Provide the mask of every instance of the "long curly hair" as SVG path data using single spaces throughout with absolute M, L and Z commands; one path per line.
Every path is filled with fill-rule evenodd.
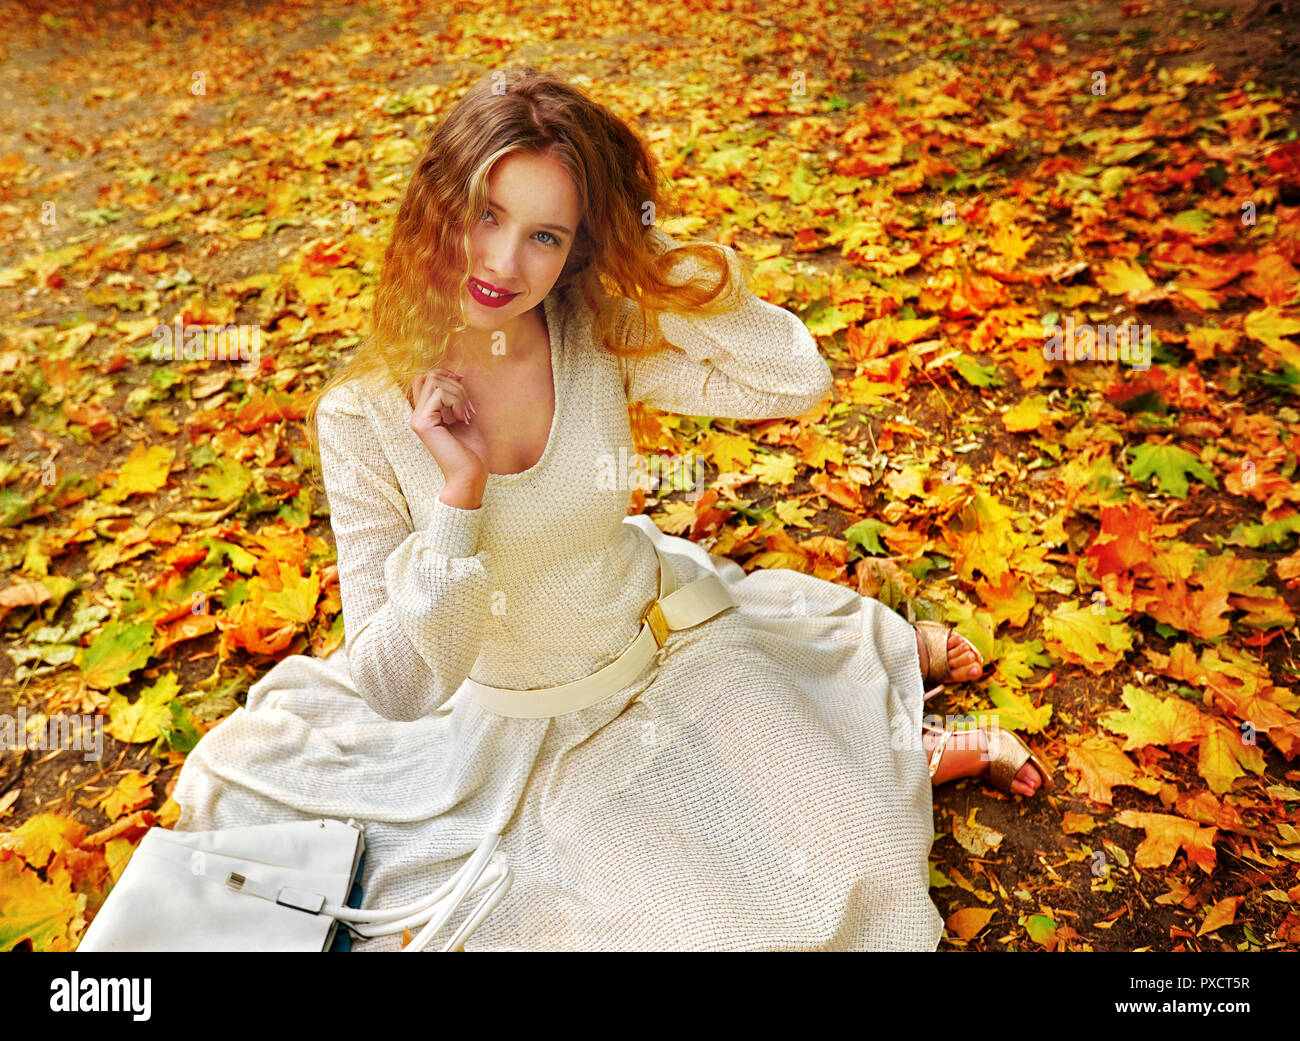
M 319 451 L 315 417 L 321 398 L 335 385 L 367 375 L 391 380 L 405 390 L 416 376 L 438 365 L 448 352 L 454 335 L 469 326 L 462 292 L 470 275 L 470 231 L 487 205 L 489 175 L 495 163 L 512 152 L 555 156 L 571 177 L 580 202 L 580 224 L 555 288 L 563 319 L 581 302 L 593 312 L 596 341 L 616 356 L 638 356 L 665 348 L 657 317 L 663 311 L 709 314 L 723 306 L 736 290 L 726 254 L 715 242 L 674 240 L 676 247 L 661 252 L 650 233 L 656 219 L 679 211 L 661 188 L 657 161 L 638 134 L 611 111 L 559 77 L 525 66 L 493 72 L 470 87 L 435 128 L 402 199 L 374 292 L 371 326 L 344 367 L 332 375 L 312 398 L 304 420 L 312 450 Z M 666 276 L 682 256 L 698 257 L 719 276 L 714 284 L 670 282 Z M 637 302 L 643 320 L 636 336 L 616 327 L 622 297 Z

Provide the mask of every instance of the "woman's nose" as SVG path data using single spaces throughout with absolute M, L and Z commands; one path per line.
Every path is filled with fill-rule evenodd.
M 485 256 L 486 269 L 503 280 L 509 280 L 515 277 L 517 270 L 517 245 L 507 236 L 499 236 L 488 244 Z

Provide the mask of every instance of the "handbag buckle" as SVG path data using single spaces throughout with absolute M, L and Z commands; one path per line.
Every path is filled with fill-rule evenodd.
M 643 623 L 648 624 L 654 637 L 657 647 L 663 647 L 669 631 L 666 619 L 658 598 L 651 603 L 642 616 Z

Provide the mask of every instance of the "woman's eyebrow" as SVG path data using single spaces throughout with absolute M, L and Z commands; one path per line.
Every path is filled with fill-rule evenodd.
M 537 226 L 545 229 L 557 231 L 572 236 L 573 232 L 568 228 L 562 225 L 556 224 L 541 224 Z M 503 206 L 489 198 L 487 204 L 509 216 L 509 211 Z

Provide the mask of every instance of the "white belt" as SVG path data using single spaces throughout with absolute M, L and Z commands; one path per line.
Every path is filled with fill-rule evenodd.
M 583 709 L 616 693 L 636 678 L 666 640 L 668 632 L 692 627 L 712 618 L 736 603 L 716 575 L 708 575 L 678 588 L 659 548 L 654 546 L 659 562 L 659 594 L 642 615 L 642 628 L 618 658 L 586 677 L 554 687 L 525 690 L 491 687 L 467 677 L 464 684 L 483 708 L 500 715 L 521 718 L 544 718 Z

